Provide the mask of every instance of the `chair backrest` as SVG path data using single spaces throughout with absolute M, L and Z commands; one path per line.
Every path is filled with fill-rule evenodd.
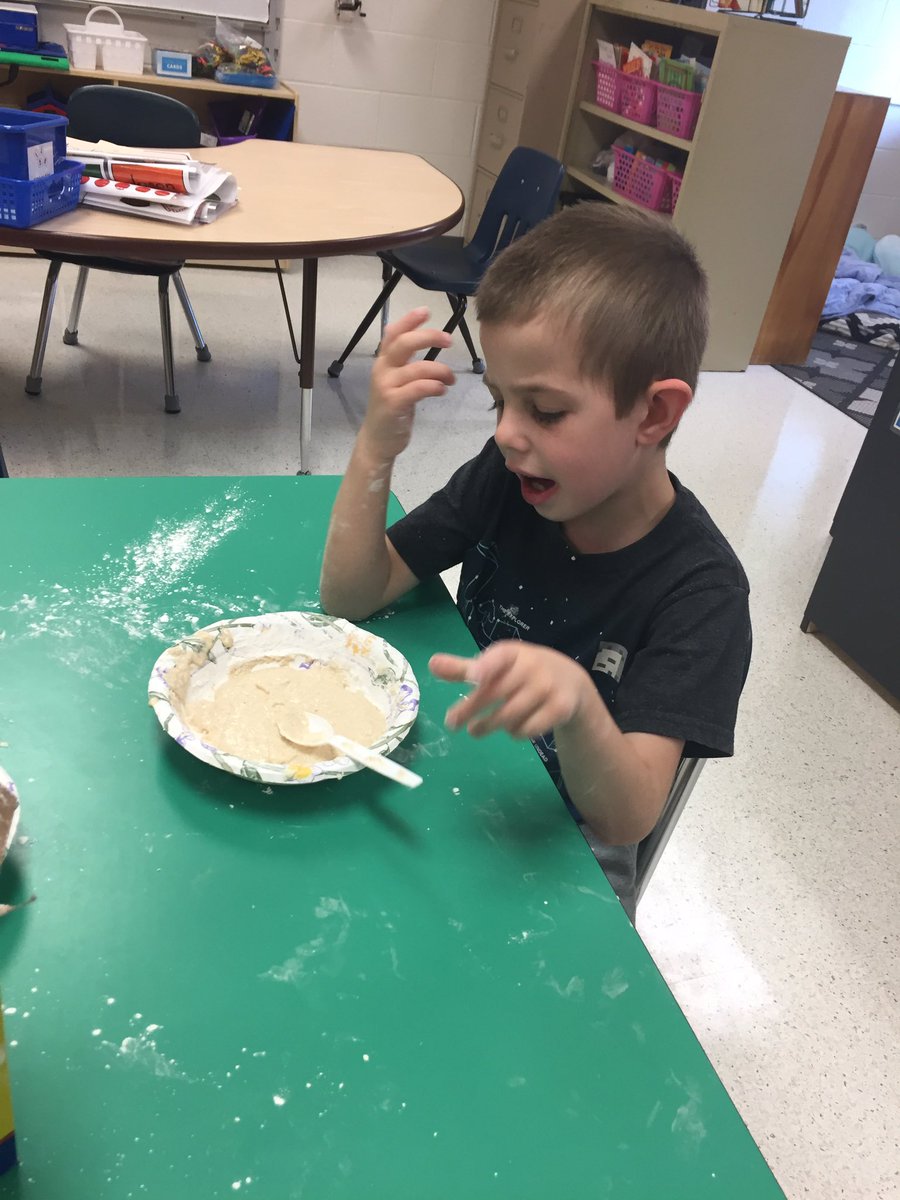
M 200 127 L 198 115 L 185 104 L 173 97 L 135 88 L 107 85 L 88 85 L 75 90 L 68 100 L 69 135 L 88 141 L 104 140 L 123 145 L 151 148 L 189 148 L 200 146 Z
M 474 235 L 467 247 L 470 257 L 485 264 L 510 243 L 554 212 L 565 169 L 562 164 L 550 155 L 528 147 L 516 147 L 509 155 L 493 187 Z
M 673 783 L 659 819 L 653 830 L 638 844 L 636 870 L 636 904 L 639 902 L 671 836 L 706 760 L 701 758 L 683 758 L 676 772 Z

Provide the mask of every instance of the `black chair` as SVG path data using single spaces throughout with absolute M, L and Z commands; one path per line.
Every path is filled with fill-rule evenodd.
M 477 373 L 484 372 L 484 363 L 477 354 L 465 318 L 468 298 L 474 294 L 482 277 L 495 256 L 513 241 L 551 214 L 555 207 L 564 174 L 563 164 L 547 154 L 527 147 L 517 147 L 510 154 L 493 187 L 473 238 L 466 244 L 456 237 L 441 237 L 393 251 L 378 252 L 382 263 L 383 289 L 340 356 L 328 368 L 328 376 L 339 377 L 345 361 L 381 311 L 382 315 L 382 334 L 386 323 L 389 297 L 404 276 L 423 289 L 446 292 L 453 313 L 444 330 L 449 333 L 459 327 L 472 359 L 472 370 Z M 432 348 L 425 357 L 432 360 L 437 357 L 440 348 Z
M 185 104 L 171 97 L 126 87 L 90 84 L 73 92 L 69 101 L 69 135 L 87 141 L 101 140 L 144 148 L 187 149 L 201 145 L 198 115 Z M 42 369 L 59 272 L 63 264 L 75 264 L 79 269 L 72 306 L 63 340 L 68 345 L 77 345 L 79 320 L 88 273 L 92 269 L 157 278 L 165 379 L 165 412 L 180 412 L 180 402 L 175 388 L 169 296 L 169 280 L 173 282 L 193 336 L 198 361 L 209 362 L 211 354 L 200 330 L 180 274 L 184 262 L 158 263 L 133 262 L 119 259 L 37 251 L 49 264 L 31 369 L 24 387 L 29 395 L 40 395 L 42 383 Z

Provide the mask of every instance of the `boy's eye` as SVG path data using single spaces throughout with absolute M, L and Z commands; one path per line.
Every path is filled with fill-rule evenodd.
M 489 411 L 498 411 L 502 410 L 503 404 L 502 398 L 495 394 L 492 394 L 492 401 L 489 407 Z
M 557 423 L 566 415 L 565 411 L 546 411 L 534 408 L 533 413 L 534 419 L 540 424 L 545 426 Z

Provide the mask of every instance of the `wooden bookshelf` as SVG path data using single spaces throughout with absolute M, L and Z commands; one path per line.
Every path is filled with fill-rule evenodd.
M 685 174 L 672 220 L 696 248 L 710 279 L 711 325 L 705 369 L 740 370 L 748 365 L 829 113 L 849 39 L 774 22 L 680 6 L 657 0 L 590 0 L 584 10 L 580 41 L 572 72 L 565 128 L 556 153 L 566 165 L 571 188 L 618 203 L 633 203 L 591 172 L 593 159 L 625 129 L 654 139 L 664 154 L 673 150 Z M 693 139 L 676 138 L 613 113 L 594 104 L 596 40 L 641 44 L 647 37 L 679 47 L 687 35 L 713 63 Z

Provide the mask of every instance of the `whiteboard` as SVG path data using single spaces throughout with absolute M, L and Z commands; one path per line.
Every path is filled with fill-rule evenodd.
M 265 25 L 269 18 L 269 0 L 128 0 L 120 4 L 112 0 L 110 6 L 120 13 L 127 29 L 131 27 L 128 18 L 128 9 L 143 8 L 154 10 L 158 13 L 193 14 L 220 16 L 226 19 L 243 20 Z M 79 14 L 65 17 L 72 23 L 81 23 L 93 5 L 85 2 L 64 4 L 66 8 L 72 10 L 77 9 Z M 98 13 L 97 20 L 110 20 L 107 15 Z

